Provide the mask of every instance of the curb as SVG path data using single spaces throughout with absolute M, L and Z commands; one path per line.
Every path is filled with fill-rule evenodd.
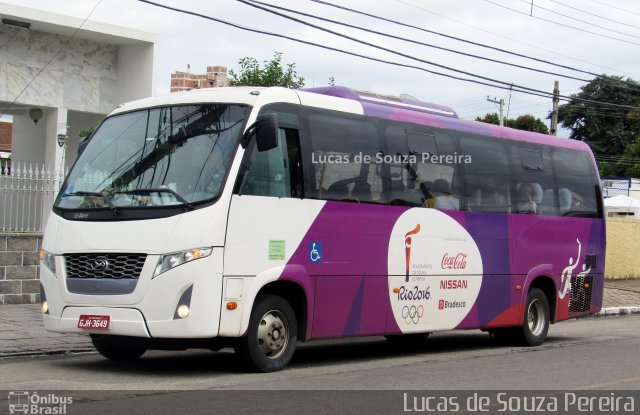
M 597 313 L 592 316 L 596 317 L 613 316 L 625 315 L 636 314 L 640 314 L 640 306 L 628 306 L 626 307 L 611 307 L 603 308 Z

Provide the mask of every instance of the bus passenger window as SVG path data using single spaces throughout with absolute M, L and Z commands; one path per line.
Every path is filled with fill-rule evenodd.
M 454 142 L 451 136 L 439 130 L 422 127 L 394 123 L 386 127 L 385 132 L 387 161 L 390 205 L 433 207 L 445 210 L 459 210 L 461 193 L 459 183 L 460 170 L 458 169 Z
M 518 144 L 510 147 L 513 171 L 515 176 L 516 196 L 512 201 L 513 212 L 524 214 L 557 215 L 558 203 L 553 170 L 551 160 L 549 147 L 540 145 Z
M 598 178 L 587 153 L 561 148 L 554 148 L 552 156 L 557 178 L 559 203 L 559 215 L 564 216 L 593 217 L 598 217 Z
M 488 140 L 484 138 L 463 136 L 460 140 L 462 154 L 470 156 L 470 163 L 465 163 L 465 176 L 467 209 L 471 211 L 490 212 L 499 212 L 506 213 L 510 211 L 510 179 L 507 153 L 504 144 L 495 140 Z
M 308 114 L 308 131 L 312 147 L 311 160 L 311 166 L 313 171 L 311 197 L 324 200 L 332 200 L 359 203 L 386 203 L 385 195 L 383 191 L 381 166 L 376 157 L 380 150 L 376 125 L 364 117 L 343 114 L 337 115 L 327 112 L 313 111 Z

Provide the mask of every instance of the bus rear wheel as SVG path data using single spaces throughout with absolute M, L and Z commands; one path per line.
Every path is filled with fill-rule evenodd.
M 97 336 L 91 335 L 92 342 L 100 354 L 101 355 L 109 360 L 118 361 L 132 361 L 136 360 L 146 352 L 146 348 L 131 347 L 124 344 L 116 339 L 112 339 L 107 336 Z
M 247 332 L 245 336 L 241 338 L 235 349 L 236 352 L 248 369 L 261 372 L 272 372 L 282 370 L 290 361 L 294 353 L 297 339 L 297 323 L 295 314 L 289 303 L 281 297 L 274 295 L 265 295 L 258 297 L 252 311 Z
M 532 288 L 528 293 L 526 302 L 524 320 L 522 326 L 510 328 L 503 328 L 490 330 L 491 334 L 496 337 L 499 341 L 524 346 L 537 346 L 543 343 L 546 339 L 550 323 L 550 309 L 548 300 L 543 291 L 537 288 Z

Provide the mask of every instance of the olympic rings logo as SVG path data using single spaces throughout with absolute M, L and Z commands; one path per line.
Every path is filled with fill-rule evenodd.
M 405 321 L 406 324 L 418 324 L 420 320 L 424 314 L 424 309 L 422 305 L 417 306 L 414 305 L 410 306 L 404 306 L 402 310 L 402 317 Z

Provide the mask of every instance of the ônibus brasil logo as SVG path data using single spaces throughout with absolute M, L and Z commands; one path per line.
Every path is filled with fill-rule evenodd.
M 410 262 L 412 242 L 412 236 L 420 232 L 420 224 L 417 224 L 414 229 L 405 234 L 405 249 L 406 269 L 405 282 L 409 282 L 410 268 Z

